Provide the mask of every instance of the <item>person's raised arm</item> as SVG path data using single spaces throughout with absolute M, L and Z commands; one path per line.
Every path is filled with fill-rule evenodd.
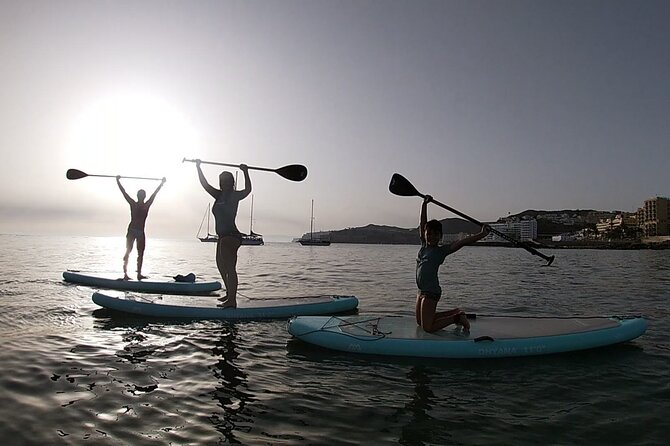
M 453 242 L 450 246 L 450 251 L 454 252 L 465 246 L 472 244 L 485 237 L 489 234 L 491 228 L 487 225 L 482 225 L 481 230 L 479 233 L 471 235 L 467 237 L 457 241 Z
M 250 194 L 252 190 L 252 186 L 250 178 L 248 171 L 248 166 L 245 164 L 240 164 L 239 168 L 243 171 L 245 182 L 245 187 L 242 191 L 242 198 L 244 198 Z
M 167 178 L 163 177 L 161 182 L 159 186 L 156 189 L 147 202 L 147 205 L 150 206 L 153 202 L 157 194 L 162 187 L 166 181 L 166 179 Z
M 420 221 L 419 232 L 420 230 L 420 238 L 422 242 L 425 242 L 425 227 L 427 223 L 427 204 L 432 200 L 432 196 L 426 195 L 421 206 Z
M 196 161 L 196 166 L 200 182 L 204 189 L 215 199 L 217 199 L 220 191 L 209 184 L 206 179 L 202 171 L 201 167 L 201 163 L 198 158 Z
M 117 184 L 121 192 L 126 200 L 129 204 L 134 204 L 135 202 L 127 193 L 122 185 L 120 181 L 120 175 L 117 175 L 116 178 Z

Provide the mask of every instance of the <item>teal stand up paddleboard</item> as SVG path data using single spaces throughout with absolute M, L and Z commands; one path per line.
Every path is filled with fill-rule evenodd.
M 440 358 L 486 358 L 542 355 L 582 350 L 606 346 L 629 341 L 641 336 L 646 330 L 647 324 L 643 318 L 596 317 L 578 318 L 489 316 L 478 316 L 470 321 L 471 327 L 469 332 L 464 332 L 461 327 L 451 326 L 433 333 L 428 333 L 418 327 L 414 317 L 395 317 L 353 316 L 349 317 L 294 317 L 288 323 L 288 332 L 302 341 L 330 349 L 353 353 L 413 357 Z
M 332 295 L 277 299 L 262 299 L 247 301 L 238 300 L 238 308 L 227 308 L 217 307 L 215 301 L 208 305 L 187 305 L 194 300 L 186 297 L 177 296 L 153 301 L 140 297 L 129 296 L 123 297 L 115 297 L 97 292 L 92 295 L 93 302 L 105 308 L 121 312 L 150 317 L 198 319 L 243 320 L 278 319 L 285 319 L 300 315 L 329 315 L 350 312 L 356 309 L 358 304 L 358 299 L 353 296 L 340 296 Z
M 196 282 L 158 281 L 145 280 L 139 281 L 108 278 L 97 276 L 87 275 L 71 271 L 65 271 L 63 274 L 63 279 L 68 282 L 92 287 L 128 291 L 152 293 L 187 294 L 209 294 L 221 289 L 221 283 L 217 281 L 207 282 Z

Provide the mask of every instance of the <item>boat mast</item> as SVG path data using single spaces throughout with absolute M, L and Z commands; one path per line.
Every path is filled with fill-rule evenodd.
M 311 203 L 311 210 L 310 229 L 310 240 L 313 240 L 313 226 L 314 218 L 313 211 L 314 205 L 314 201 L 312 198 Z
M 250 235 L 253 235 L 252 224 L 253 226 L 253 204 L 254 196 L 252 193 L 251 198 L 251 203 L 250 222 Z
M 210 204 L 208 204 L 208 205 L 200 225 L 196 236 L 198 239 L 200 236 L 200 232 L 205 220 L 206 217 L 207 221 L 207 237 L 211 236 L 210 235 Z

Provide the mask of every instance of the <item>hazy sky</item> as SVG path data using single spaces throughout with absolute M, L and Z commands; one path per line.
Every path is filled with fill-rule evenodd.
M 392 1 L 277 1 L 4 1 L 0 3 L 0 149 L 2 153 L 0 233 L 96 235 L 124 235 L 129 218 L 128 207 L 112 179 L 90 177 L 74 181 L 64 178 L 67 168 L 77 168 L 91 174 L 168 177 L 150 213 L 147 228 L 148 237 L 194 237 L 210 198 L 198 183 L 194 164 L 181 164 L 183 157 L 277 168 L 294 162 L 308 166 L 309 177 L 301 183 L 290 182 L 273 173 L 251 172 L 254 191 L 254 230 L 267 236 L 295 237 L 309 231 L 310 201 L 315 200 L 315 230 L 339 229 L 371 223 L 408 227 L 417 225 L 420 199 L 394 196 L 387 191 L 391 174 L 401 172 L 421 191 L 484 222 L 528 209 L 565 209 L 635 210 L 647 197 L 670 195 L 670 3 L 666 1 Z M 250 199 L 241 203 L 237 226 L 248 231 Z M 157 182 L 125 182 L 130 195 L 144 187 L 150 195 Z M 205 167 L 205 173 L 215 185 L 220 167 Z M 454 216 L 434 207 L 429 216 L 443 218 Z

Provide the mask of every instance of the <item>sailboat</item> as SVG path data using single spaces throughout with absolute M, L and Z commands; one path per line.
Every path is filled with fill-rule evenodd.
M 210 233 L 210 204 L 208 204 L 205 214 L 201 222 L 200 226 L 198 230 L 197 237 L 201 242 L 218 242 L 218 235 Z M 200 236 L 200 232 L 202 228 L 205 218 L 207 219 L 207 235 L 203 237 Z
M 328 246 L 332 243 L 328 240 L 316 239 L 313 236 L 313 232 L 314 212 L 313 214 L 314 206 L 314 199 L 311 202 L 311 208 L 310 231 L 310 238 L 308 239 L 302 238 L 298 241 L 304 246 Z
M 210 233 L 210 204 L 208 204 L 205 215 L 204 215 L 197 233 L 197 238 L 202 242 L 218 242 L 218 235 Z M 252 196 L 250 227 L 250 234 L 241 234 L 241 245 L 248 245 L 253 246 L 264 245 L 263 235 L 254 233 L 252 228 L 253 224 L 253 194 Z M 200 232 L 204 223 L 206 217 L 207 221 L 207 235 L 203 237 L 200 236 Z
M 242 234 L 242 238 L 241 245 L 264 245 L 263 235 L 257 234 L 253 232 L 253 199 L 254 197 L 252 193 L 251 198 L 251 205 L 250 226 L 250 230 L 249 234 Z

